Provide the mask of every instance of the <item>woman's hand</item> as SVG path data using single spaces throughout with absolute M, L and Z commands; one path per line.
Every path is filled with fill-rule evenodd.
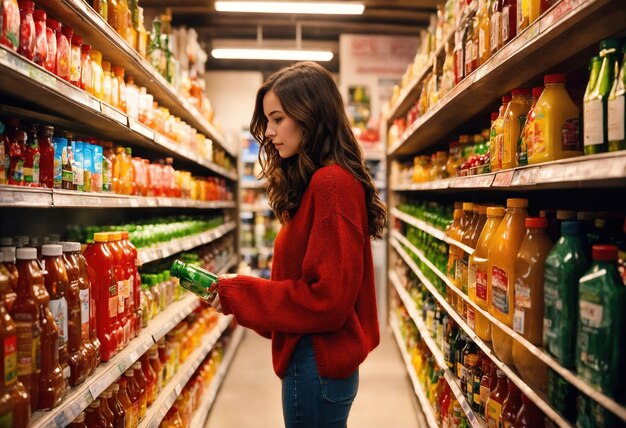
M 216 293 L 216 295 L 211 304 L 212 306 L 217 312 L 222 313 L 222 308 L 218 292 L 218 286 L 220 281 L 222 280 L 229 279 L 233 278 L 237 276 L 237 274 L 223 274 L 218 276 L 218 281 L 214 283 L 211 287 L 210 292 L 215 293 Z

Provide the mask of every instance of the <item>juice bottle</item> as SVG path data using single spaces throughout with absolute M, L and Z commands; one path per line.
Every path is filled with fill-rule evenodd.
M 473 376 L 473 395 L 471 403 L 471 406 L 474 411 L 482 415 L 485 412 L 481 409 L 484 409 L 484 404 L 482 401 L 483 393 L 483 389 L 482 380 L 484 376 L 489 374 L 490 366 L 490 361 L 488 357 L 483 353 L 481 353 L 481 357 L 474 371 Z M 488 396 L 488 393 L 485 398 L 485 403 Z
M 501 150 L 503 143 L 503 119 L 508 106 L 511 100 L 511 96 L 502 96 L 502 105 L 500 108 L 498 117 L 493 124 L 490 131 L 490 141 L 489 145 L 490 155 L 490 167 L 492 172 L 499 171 L 502 167 L 502 155 Z
M 100 357 L 102 361 L 108 361 L 116 352 L 121 341 L 120 328 L 117 317 L 119 301 L 117 286 L 114 273 L 113 257 L 107 245 L 108 233 L 95 233 L 93 244 L 89 244 L 84 253 L 89 269 L 89 275 L 96 306 L 95 311 L 97 315 L 97 336 L 100 343 Z
M 626 305 L 626 290 L 618 273 L 616 263 L 618 255 L 618 247 L 610 245 L 594 245 L 592 249 L 593 264 L 579 282 L 579 315 L 576 346 L 576 367 L 578 375 L 606 394 L 615 395 L 619 402 L 626 394 L 620 385 L 623 381 L 626 368 L 622 360 L 625 350 L 626 318 L 623 313 L 623 309 Z
M 546 233 L 547 219 L 539 217 L 528 217 L 525 223 L 527 231 L 515 261 L 515 270 L 517 278 L 515 283 L 513 329 L 531 343 L 537 346 L 543 345 L 544 279 L 544 265 L 546 258 L 552 247 L 552 243 Z M 542 362 L 531 352 L 515 340 L 512 345 L 512 355 L 515 366 L 523 380 L 534 389 L 545 389 L 547 384 L 547 366 Z
M 5 46 L 16 52 L 19 46 L 20 30 L 20 14 L 18 2 L 15 0 L 3 0 L 0 4 L 0 9 L 2 14 L 1 18 L 3 23 L 0 27 L 0 44 Z
M 544 419 L 543 414 L 531 400 L 526 395 L 522 394 L 521 397 L 521 405 L 515 419 L 514 427 L 519 428 L 544 428 Z
M 134 373 L 134 377 L 135 383 L 137 387 L 137 391 L 139 395 L 139 420 L 143 419 L 147 410 L 147 406 L 148 392 L 147 388 L 148 386 L 147 381 L 143 373 L 142 367 L 140 362 L 135 362 L 132 367 Z
M 163 424 L 163 428 L 183 428 L 184 426 L 181 418 L 179 414 L 179 410 L 177 405 L 173 405 L 169 410 L 165 417 Z
M 95 11 L 106 21 L 107 21 L 108 17 L 108 7 L 107 0 L 93 0 L 92 5 Z
M 93 351 L 93 362 L 90 366 L 90 375 L 93 373 L 100 362 L 100 349 L 101 345 L 97 335 L 96 309 L 95 290 L 96 284 L 91 282 L 89 271 L 86 260 L 81 251 L 81 247 L 80 243 L 72 243 L 73 247 L 73 255 L 79 270 L 79 287 L 81 291 L 81 337 L 83 341 L 87 340 L 87 347 Z M 86 322 L 84 321 L 87 316 L 89 323 L 88 334 L 85 333 Z
M 11 312 L 12 317 L 15 323 L 17 338 L 17 356 L 18 360 L 17 371 L 19 381 L 23 383 L 30 396 L 32 409 L 36 409 L 39 402 L 39 381 L 41 373 L 41 339 L 42 329 L 40 321 L 40 315 L 38 297 L 38 293 L 43 284 L 43 279 L 39 267 L 35 262 L 37 249 L 25 248 L 18 251 L 18 260 L 17 265 L 19 272 L 17 292 L 17 298 Z
M 93 71 L 92 79 L 93 89 L 93 95 L 100 100 L 103 100 L 104 96 L 103 91 L 103 81 L 104 75 L 102 67 L 102 52 L 93 49 L 90 53 Z
M 18 53 L 33 62 L 35 51 L 35 40 L 36 32 L 33 14 L 35 5 L 33 1 L 27 0 L 20 0 L 18 3 L 21 17 Z
M 464 75 L 467 76 L 473 72 L 476 69 L 478 60 L 478 46 L 474 42 L 475 36 L 478 30 L 478 22 L 475 16 L 467 20 L 464 36 Z
M 609 96 L 608 107 L 608 137 L 609 141 L 608 146 L 609 151 L 626 150 L 626 138 L 625 134 L 626 124 L 626 110 L 625 106 L 626 82 L 626 43 L 623 43 L 622 48 L 623 59 L 621 67 L 612 86 L 611 92 Z
M 117 30 L 119 26 L 118 19 L 119 21 L 119 9 L 117 0 L 101 0 L 107 3 L 107 15 L 106 19 L 108 23 L 112 28 Z
M 118 312 L 117 317 L 119 328 L 118 332 L 120 339 L 118 343 L 118 350 L 126 346 L 130 339 L 130 325 L 129 321 L 126 317 L 125 305 L 127 298 L 127 272 L 124 268 L 124 253 L 119 243 L 121 236 L 121 232 L 110 232 L 108 235 L 108 247 L 113 259 L 113 272 L 117 286 L 117 308 Z
M 500 42 L 502 47 L 510 41 L 516 36 L 517 32 L 517 0 L 502 0 L 501 32 Z
M 469 230 L 473 220 L 474 215 L 473 210 L 474 204 L 470 202 L 463 202 L 462 209 L 462 214 L 459 223 L 459 229 L 457 235 L 457 241 L 464 244 L 468 241 L 465 237 L 466 232 Z M 458 289 L 463 289 L 463 281 L 464 277 L 463 274 L 464 270 L 463 261 L 466 252 L 459 248 L 457 250 L 457 261 L 454 276 L 454 283 Z M 465 268 L 465 272 L 467 272 L 467 268 Z
M 61 32 L 57 26 L 56 37 L 56 65 L 55 72 L 57 76 L 64 80 L 69 82 L 70 60 L 70 53 L 71 49 L 70 42 L 72 34 L 62 30 L 70 28 L 63 25 Z
M 582 155 L 579 137 L 579 110 L 573 102 L 565 88 L 566 74 L 554 74 L 543 77 L 545 87 L 534 108 L 534 125 L 532 141 L 529 145 L 532 149 L 528 159 L 529 164 L 533 164 Z
M 439 399 L 439 417 L 438 421 L 441 426 L 447 426 L 448 422 L 449 408 L 450 407 L 451 391 L 449 385 L 442 376 L 444 380 L 444 386 L 443 391 Z
M 503 372 L 498 369 L 496 370 L 497 382 L 495 386 L 492 390 L 486 404 L 486 422 L 488 428 L 497 428 L 502 427 L 502 407 L 507 394 L 507 379 Z
M 40 152 L 39 171 L 39 182 L 41 187 L 52 189 L 54 187 L 53 183 L 54 177 L 54 148 L 52 144 L 52 136 L 55 129 L 51 126 L 42 126 L 39 127 L 38 138 L 38 143 Z
M 103 96 L 102 100 L 107 104 L 112 105 L 112 85 L 111 64 L 109 61 L 102 61 L 103 78 L 102 81 L 102 92 Z
M 144 376 L 146 380 L 146 384 L 147 406 L 150 406 L 156 399 L 158 390 L 157 379 L 157 375 L 151 365 L 149 352 L 145 352 L 140 359 L 141 366 Z M 158 356 L 158 350 L 157 353 Z
M 475 226 L 472 229 L 469 247 L 476 249 L 479 238 L 486 223 L 487 219 L 486 213 L 487 209 L 487 205 L 475 205 L 475 215 L 477 219 Z M 475 259 L 472 252 L 472 255 L 467 255 L 467 271 L 468 269 L 467 290 L 468 296 L 472 302 L 476 302 L 476 276 Z M 475 313 L 474 308 L 468 304 L 465 312 L 468 324 L 473 329 L 475 329 Z
M 134 422 L 133 426 L 136 426 L 139 421 L 140 409 L 140 395 L 137 388 L 134 377 L 134 373 L 133 369 L 129 369 L 124 373 L 124 378 L 126 381 L 126 392 L 132 404 L 132 408 L 130 410 L 132 421 Z M 128 416 L 129 411 L 125 409 Z
M 44 281 L 46 289 L 49 295 L 49 301 L 48 305 L 58 332 L 58 353 L 59 363 L 63 371 L 64 381 L 69 385 L 70 372 L 69 363 L 68 342 L 69 338 L 68 329 L 68 306 L 67 297 L 69 282 L 66 269 L 62 259 L 62 246 L 55 244 L 49 244 L 42 247 L 42 264 L 45 268 L 44 275 Z
M 119 401 L 124 411 L 125 415 L 125 428 L 131 428 L 137 426 L 138 422 L 138 407 L 134 413 L 133 410 L 133 403 L 128 393 L 127 387 L 128 383 L 126 378 L 123 376 L 116 382 L 119 386 L 119 391 L 117 395 Z
M 490 0 L 489 6 L 490 14 L 490 41 L 489 46 L 491 55 L 495 54 L 502 46 L 501 35 L 502 37 L 502 0 Z
M 101 414 L 105 418 L 107 427 L 110 428 L 113 426 L 114 420 L 114 415 L 109 406 L 109 401 L 111 398 L 111 390 L 107 389 L 102 392 L 98 398 L 100 400 Z
M 73 35 L 71 42 L 70 65 L 70 83 L 76 87 L 80 87 L 82 64 L 81 56 L 82 54 L 82 48 L 83 40 L 81 36 L 77 35 Z
M 478 348 L 475 343 L 468 339 L 462 353 L 462 359 L 463 363 L 461 377 L 461 391 L 467 396 L 469 393 L 473 398 L 473 379 L 472 374 L 478 362 Z
M 581 224 L 577 222 L 562 222 L 561 227 L 561 236 L 546 258 L 544 276 L 544 327 L 543 338 L 545 349 L 558 361 L 565 367 L 570 369 L 574 367 L 575 333 L 578 320 L 578 281 L 585 271 L 588 264 L 580 239 L 581 233 Z
M 158 353 L 160 364 L 161 362 L 162 370 L 163 385 L 167 384 L 167 383 L 172 375 L 168 371 L 168 363 L 169 357 L 167 347 L 166 349 L 165 336 L 157 342 L 158 348 Z
M 475 278 L 474 292 L 475 301 L 479 307 L 485 310 L 490 310 L 491 302 L 491 291 L 489 290 L 488 273 L 488 254 L 492 239 L 496 232 L 505 213 L 504 207 L 492 206 L 487 208 L 487 221 L 481 233 L 475 250 L 470 259 L 470 278 Z M 475 332 L 482 340 L 491 341 L 491 322 L 479 313 L 475 313 Z
M 15 262 L 15 247 L 3 247 L 0 253 L 0 272 L 3 272 L 6 277 L 8 282 L 7 286 L 0 290 L 0 299 L 2 299 L 8 312 L 10 312 L 17 297 L 17 293 L 13 290 L 17 288 L 18 274 Z
M 114 428 L 126 428 L 126 414 L 118 396 L 119 390 L 119 385 L 116 383 L 110 386 L 111 396 L 109 400 L 109 407 L 114 415 L 113 424 Z
M 156 387 L 157 395 L 161 391 L 164 385 L 163 374 L 163 366 L 159 358 L 159 352 L 158 345 L 155 344 L 150 348 L 149 353 L 149 362 L 156 376 Z
M 79 278 L 80 274 L 78 266 L 72 256 L 73 245 L 77 245 L 80 252 L 80 243 L 76 243 L 64 242 L 62 247 L 63 251 L 63 262 L 67 273 L 68 281 L 68 286 L 66 295 L 68 310 L 68 318 L 67 322 L 68 334 L 68 352 L 70 355 L 69 363 L 70 369 L 70 378 L 69 382 L 71 386 L 75 386 L 83 382 L 89 374 L 92 365 L 95 361 L 95 353 L 92 349 L 88 347 L 89 321 L 88 313 L 89 309 L 89 297 L 88 288 L 86 294 L 80 287 Z M 86 304 L 86 311 L 83 311 L 82 305 Z M 83 312 L 85 312 L 86 317 L 83 317 Z
M 100 399 L 95 399 L 88 407 L 85 411 L 86 417 L 86 425 L 91 428 L 108 428 L 106 419 L 101 412 Z
M 94 87 L 93 78 L 93 66 L 91 58 L 91 45 L 87 44 L 83 44 L 81 47 L 81 71 L 80 88 L 89 93 L 93 95 L 93 85 Z
M 521 133 L 518 148 L 518 161 L 520 166 L 527 165 L 529 157 L 534 153 L 533 143 L 535 120 L 536 116 L 535 109 L 536 104 L 544 89 L 543 85 L 532 89 L 532 104 L 529 110 L 526 121 Z
M 215 296 L 214 292 L 208 291 L 213 287 L 217 280 L 217 276 L 205 270 L 192 265 L 186 264 L 176 260 L 173 264 L 170 270 L 170 274 L 175 277 L 180 279 L 180 285 L 184 288 L 199 296 L 203 299 L 207 300 L 211 299 Z
M 513 324 L 514 294 L 514 286 L 516 281 L 515 260 L 524 237 L 525 227 L 525 220 L 528 215 L 526 209 L 528 203 L 527 199 L 512 198 L 507 200 L 507 211 L 495 234 L 492 239 L 488 254 L 488 286 L 491 290 L 491 313 L 497 319 L 512 328 Z M 511 351 L 512 341 L 511 337 L 506 334 L 494 325 L 491 330 L 491 335 L 495 353 L 507 365 L 513 364 Z
M 489 58 L 491 54 L 490 43 L 490 30 L 491 26 L 490 21 L 490 15 L 487 0 L 479 0 L 479 8 L 477 13 L 478 21 L 478 65 L 484 64 Z
M 584 153 L 587 155 L 608 151 L 608 99 L 617 73 L 618 61 L 618 50 L 620 46 L 618 39 L 609 38 L 604 40 L 600 44 L 600 55 L 602 62 L 594 88 L 585 100 L 583 109 L 584 115 Z
M 510 428 L 515 427 L 515 423 L 517 414 L 521 406 L 521 393 L 519 388 L 510 380 L 508 380 L 508 394 L 503 404 L 502 411 L 502 424 L 503 428 Z
M 512 90 L 512 99 L 504 113 L 502 127 L 503 131 L 502 146 L 499 150 L 501 154 L 501 169 L 507 169 L 517 167 L 517 150 L 519 138 L 531 105 L 530 92 L 528 89 L 520 88 Z
M 449 248 L 449 254 L 447 263 L 446 274 L 447 278 L 454 282 L 455 278 L 457 261 L 459 263 L 458 252 L 458 247 L 450 243 Z M 446 232 L 447 237 L 454 240 L 459 241 L 460 224 L 460 220 L 462 216 L 462 209 L 456 208 L 453 213 L 453 221 Z M 451 292 L 446 294 L 446 299 L 452 296 Z
M 119 109 L 125 113 L 127 112 L 126 91 L 126 86 L 125 82 L 124 77 L 125 72 L 123 68 L 119 66 L 114 66 L 113 69 L 114 76 L 118 83 L 119 93 L 118 95 L 119 103 L 117 106 Z
M 40 164 L 41 154 L 37 138 L 37 129 L 36 125 L 31 125 L 27 134 L 27 141 L 25 147 L 24 176 L 24 185 L 28 187 L 39 187 L 40 175 Z

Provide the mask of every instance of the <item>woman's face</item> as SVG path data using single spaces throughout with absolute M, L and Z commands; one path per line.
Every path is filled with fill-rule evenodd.
M 280 101 L 274 91 L 270 90 L 265 95 L 263 101 L 263 107 L 264 113 L 268 121 L 265 136 L 271 140 L 271 142 L 278 151 L 281 158 L 288 158 L 293 156 L 297 153 L 303 137 L 303 131 L 297 123 L 284 112 Z

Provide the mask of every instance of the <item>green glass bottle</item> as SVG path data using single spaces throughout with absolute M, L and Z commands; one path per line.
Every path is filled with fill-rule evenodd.
M 575 348 L 576 330 L 578 315 L 578 281 L 587 269 L 588 264 L 580 237 L 582 232 L 580 223 L 575 221 L 566 221 L 561 224 L 561 236 L 546 258 L 544 269 L 544 324 L 543 337 L 545 349 L 566 368 L 574 368 L 573 352 Z
M 621 69 L 617 76 L 610 94 L 608 104 L 608 136 L 609 140 L 608 147 L 609 151 L 626 150 L 626 75 L 625 71 L 626 61 L 626 41 L 622 46 L 622 51 L 623 57 Z
M 179 278 L 181 286 L 197 295 L 203 299 L 208 300 L 212 300 L 216 294 L 208 291 L 218 279 L 216 275 L 196 266 L 184 263 L 178 260 L 175 260 L 170 270 L 170 275 Z
M 626 332 L 626 317 L 623 312 L 626 305 L 626 290 L 617 270 L 618 247 L 611 245 L 595 245 L 592 249 L 593 265 L 579 281 L 579 315 L 577 335 L 576 368 L 579 376 L 601 391 L 616 398 L 621 402 L 626 391 L 622 386 L 626 378 L 625 373 L 626 367 L 623 363 L 623 356 L 626 351 L 626 342 L 623 337 Z
M 165 75 L 165 56 L 163 51 L 163 47 L 161 41 L 161 22 L 158 16 L 153 20 L 150 36 L 151 37 L 150 44 L 148 48 L 148 54 L 149 60 L 151 64 L 160 75 Z
M 602 60 L 598 76 L 592 91 L 584 100 L 583 115 L 584 113 L 584 151 L 585 155 L 600 153 L 608 151 L 608 100 L 617 72 L 618 65 L 617 56 L 619 45 L 619 40 L 612 38 L 603 40 L 600 44 L 600 56 Z

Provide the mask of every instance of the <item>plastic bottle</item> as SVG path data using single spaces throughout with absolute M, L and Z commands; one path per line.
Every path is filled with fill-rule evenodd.
M 118 22 L 119 18 L 119 9 L 117 0 L 102 0 L 107 3 L 107 15 L 105 19 L 112 28 L 116 30 L 120 27 Z
M 139 422 L 140 408 L 140 395 L 137 389 L 137 386 L 135 382 L 133 369 L 128 369 L 124 374 L 124 378 L 126 381 L 126 392 L 132 404 L 130 411 L 132 415 L 132 421 L 136 421 L 134 427 Z M 125 409 L 127 414 L 129 414 L 129 410 Z
M 525 223 L 527 230 L 526 234 L 521 244 L 515 263 L 516 278 L 514 299 L 515 305 L 513 321 L 513 329 L 531 343 L 537 346 L 543 346 L 544 280 L 544 262 L 553 245 L 546 233 L 547 219 L 539 217 L 527 217 Z M 513 340 L 512 347 L 512 355 L 514 364 L 523 380 L 533 389 L 545 389 L 547 384 L 547 366 L 542 362 L 530 351 L 518 342 Z
M 175 260 L 170 270 L 170 274 L 175 277 L 180 279 L 180 285 L 184 288 L 192 292 L 205 300 L 213 300 L 215 293 L 209 291 L 216 282 L 217 280 L 217 276 L 207 271 L 196 266 L 186 264 L 178 260 Z
M 497 319 L 510 327 L 513 325 L 514 291 L 516 279 L 515 260 L 524 236 L 525 228 L 525 220 L 528 215 L 526 210 L 528 199 L 507 199 L 507 211 L 495 234 L 492 239 L 488 255 L 488 286 L 491 290 L 491 312 Z M 513 364 L 511 352 L 512 338 L 494 325 L 491 330 L 492 341 L 496 355 L 507 365 Z
M 473 287 L 470 285 L 475 291 L 472 293 L 478 306 L 485 310 L 489 310 L 491 293 L 488 287 L 488 255 L 489 249 L 492 239 L 496 232 L 505 213 L 505 208 L 494 206 L 486 208 L 487 220 L 481 233 L 475 250 L 470 259 L 470 272 L 469 276 L 475 283 Z M 482 340 L 491 341 L 491 322 L 479 313 L 475 313 L 475 332 Z
M 490 369 L 490 360 L 483 352 L 479 352 L 480 356 L 479 361 L 473 373 L 473 389 L 472 387 L 473 396 L 471 402 L 471 406 L 473 411 L 483 414 L 483 410 L 486 400 L 485 398 L 485 403 L 482 402 L 483 390 L 482 380 L 486 373 L 487 377 Z
M 590 94 L 584 99 L 584 153 L 587 155 L 608 151 L 608 100 L 617 72 L 619 40 L 611 38 L 601 41 L 600 46 L 600 55 L 602 62 L 594 87 Z
M 102 95 L 103 93 L 102 101 L 110 105 L 113 105 L 112 96 L 112 84 L 111 63 L 108 61 L 102 61 L 103 78 L 102 83 Z
M 135 362 L 132 367 L 134 374 L 134 380 L 137 387 L 137 391 L 139 395 L 139 419 L 141 420 L 145 416 L 147 409 L 148 390 L 147 389 L 147 381 L 143 373 L 142 367 L 140 362 Z
M 81 49 L 81 71 L 80 88 L 88 93 L 93 94 L 94 90 L 94 86 L 93 79 L 94 71 L 92 62 L 91 57 L 91 45 L 87 44 L 82 44 Z
M 47 17 L 45 11 L 40 9 L 36 9 L 33 14 L 33 16 L 35 27 L 35 48 L 33 61 L 38 65 L 44 68 L 44 64 L 47 58 L 48 49 L 46 31 L 46 21 Z
M 119 385 L 116 383 L 110 386 L 111 396 L 109 400 L 109 406 L 114 416 L 113 424 L 114 428 L 126 428 L 126 414 L 122 405 L 118 397 L 119 389 Z
M 10 312 L 17 297 L 16 293 L 18 288 L 18 281 L 19 275 L 16 263 L 16 249 L 13 245 L 8 247 L 2 247 L 3 263 L 4 268 L 8 271 L 9 282 L 11 289 L 6 291 L 4 296 L 7 309 Z
M 500 108 L 498 117 L 493 124 L 490 131 L 490 141 L 489 145 L 490 155 L 490 168 L 492 172 L 499 171 L 502 167 L 502 154 L 501 150 L 503 143 L 503 119 L 508 106 L 511 100 L 511 96 L 502 96 L 502 104 Z
M 83 254 L 89 266 L 89 275 L 96 305 L 97 321 L 97 336 L 100 343 L 100 357 L 103 361 L 107 361 L 115 354 L 122 339 L 119 332 L 120 328 L 117 315 L 119 302 L 117 284 L 113 270 L 113 257 L 107 245 L 108 233 L 95 233 L 94 238 L 94 243 L 89 245 Z
M 487 401 L 486 408 L 486 422 L 488 428 L 498 428 L 502 426 L 502 409 L 507 393 L 507 379 L 503 372 L 498 369 L 496 370 L 497 382 L 495 388 L 493 388 Z
M 113 271 L 117 287 L 117 318 L 119 326 L 119 331 L 120 342 L 118 342 L 118 351 L 126 346 L 130 339 L 130 322 L 126 316 L 126 309 L 128 276 L 128 272 L 125 268 L 124 264 L 124 252 L 120 244 L 121 236 L 121 232 L 110 232 L 108 235 L 108 241 L 107 245 L 112 256 L 113 260 Z
M 490 14 L 487 0 L 479 0 L 479 6 L 477 14 L 478 18 L 478 37 L 479 41 L 478 46 L 478 65 L 482 65 L 488 60 L 491 55 L 490 40 L 490 30 L 491 26 L 490 19 Z
M 522 394 L 521 397 L 521 405 L 515 419 L 514 428 L 544 428 L 544 418 L 543 414 L 531 400 L 526 395 Z
M 95 399 L 88 407 L 85 411 L 86 417 L 86 425 L 91 428 L 108 428 L 107 423 L 105 417 L 101 414 L 100 399 Z
M 499 150 L 501 154 L 501 169 L 509 169 L 517 166 L 517 148 L 522 129 L 525 123 L 527 115 L 532 103 L 530 97 L 530 90 L 522 88 L 518 88 L 512 90 L 512 99 L 507 108 L 503 116 L 502 129 L 503 135 L 502 142 L 502 146 Z
M 449 253 L 446 270 L 446 275 L 453 283 L 455 280 L 457 262 L 460 263 L 459 254 L 459 248 L 453 244 L 449 244 Z M 459 241 L 460 227 L 460 221 L 463 213 L 462 209 L 455 209 L 453 213 L 453 221 L 450 227 L 446 231 L 447 237 L 454 240 Z M 451 291 L 446 293 L 446 300 L 450 303 L 453 292 Z
M 24 167 L 26 152 L 26 147 L 27 135 L 25 131 L 19 129 L 19 120 L 15 118 L 9 118 L 4 121 L 7 126 L 5 132 L 6 136 L 5 143 L 5 156 L 8 154 L 9 161 L 8 166 L 5 159 L 5 167 L 7 167 L 8 179 L 8 184 L 21 186 L 24 185 Z
M 574 367 L 575 333 L 578 320 L 578 281 L 585 271 L 588 264 L 580 239 L 581 231 L 579 222 L 562 222 L 561 227 L 561 236 L 546 258 L 544 276 L 544 334 L 543 338 L 545 349 L 558 361 L 565 367 L 570 369 Z
M 519 141 L 517 158 L 519 166 L 524 166 L 529 163 L 528 159 L 534 152 L 533 141 L 534 143 L 534 132 L 536 115 L 535 110 L 536 105 L 539 98 L 543 92 L 544 87 L 542 86 L 532 88 L 532 104 L 528 113 L 525 124 L 522 130 Z
M 102 52 L 95 50 L 91 50 L 90 54 L 91 58 L 92 68 L 93 70 L 92 75 L 93 95 L 100 100 L 103 100 L 104 96 L 103 89 L 103 83 L 104 75 L 102 67 Z
M 487 219 L 487 205 L 475 205 L 475 215 L 477 219 L 474 226 L 471 231 L 469 247 L 474 249 L 478 246 L 478 241 L 486 223 Z M 472 252 L 472 255 L 467 254 L 467 266 L 468 276 L 466 290 L 469 298 L 472 302 L 476 302 L 476 274 L 475 259 Z M 464 305 L 467 306 L 465 311 L 468 324 L 474 331 L 475 328 L 475 311 L 472 305 L 467 305 L 464 301 Z
M 93 0 L 93 7 L 96 12 L 106 21 L 107 21 L 108 17 L 108 7 L 107 0 Z
M 18 3 L 16 0 L 3 0 L 0 4 L 2 23 L 0 26 L 0 44 L 5 46 L 14 51 L 18 50 L 20 39 L 20 13 Z
M 579 314 L 576 347 L 576 367 L 578 375 L 606 394 L 615 395 L 619 402 L 626 395 L 623 384 L 626 367 L 623 363 L 623 357 L 625 350 L 626 319 L 623 310 L 626 305 L 626 290 L 618 273 L 616 264 L 618 250 L 616 246 L 606 245 L 594 245 L 592 249 L 593 264 L 579 282 Z
M 37 129 L 36 125 L 30 125 L 27 135 L 27 140 L 25 145 L 24 172 L 24 185 L 28 187 L 39 187 L 40 175 L 40 164 L 41 154 L 37 138 Z
M 29 0 L 20 0 L 19 2 L 20 20 L 21 18 L 20 27 L 20 32 L 18 53 L 33 62 L 35 51 L 36 32 L 33 14 L 35 6 L 34 2 Z
M 145 352 L 140 359 L 141 367 L 144 376 L 146 380 L 146 384 L 147 406 L 149 406 L 156 400 L 158 391 L 157 379 L 157 375 L 151 365 L 150 360 L 150 352 Z
M 517 34 L 517 0 L 502 0 L 501 32 L 500 40 L 501 46 L 505 45 L 514 38 Z
M 179 414 L 179 410 L 176 404 L 169 409 L 169 410 L 165 417 L 163 424 L 163 428 L 183 428 L 184 426 Z
M 123 376 L 116 382 L 119 386 L 119 391 L 117 395 L 119 401 L 124 411 L 125 415 L 126 427 L 132 427 L 137 426 L 138 422 L 138 407 L 136 408 L 133 407 L 133 402 L 130 397 L 127 389 L 128 383 L 126 378 Z
M 156 386 L 157 394 L 162 390 L 164 385 L 163 374 L 163 366 L 159 358 L 159 352 L 158 345 L 155 344 L 150 348 L 149 353 L 149 361 L 152 368 L 156 376 Z
M 56 37 L 57 46 L 56 44 L 56 65 L 55 72 L 58 77 L 69 82 L 70 60 L 70 54 L 71 48 L 70 44 L 71 36 L 67 37 L 68 29 L 71 33 L 71 28 L 64 26 L 63 27 L 60 32 L 57 26 Z
M 508 384 L 508 393 L 507 397 L 504 402 L 502 408 L 502 428 L 511 428 L 515 426 L 516 417 L 519 410 L 521 406 L 521 394 L 520 390 L 511 380 L 507 380 Z
M 128 265 L 130 285 L 129 289 L 130 295 L 130 308 L 134 310 L 134 314 L 131 314 L 134 325 L 135 336 L 141 331 L 140 319 L 142 315 L 140 308 L 140 297 L 141 281 L 138 270 L 139 265 L 137 248 L 135 246 L 129 239 L 129 231 L 122 231 L 122 245 L 128 250 Z
M 42 126 L 39 127 L 38 136 L 38 144 L 40 153 L 39 170 L 39 182 L 41 187 L 52 189 L 54 186 L 54 148 L 52 144 L 52 136 L 55 129 L 51 126 Z
M 81 76 L 82 66 L 82 61 L 81 57 L 82 53 L 82 46 L 83 40 L 81 36 L 74 34 L 71 40 L 70 63 L 70 83 L 75 86 L 80 87 Z
M 100 402 L 101 413 L 105 420 L 107 428 L 113 428 L 114 420 L 115 417 L 109 406 L 109 401 L 111 397 L 111 390 L 107 389 L 102 392 L 98 398 Z
M 126 98 L 126 112 L 129 117 L 137 121 L 139 118 L 139 88 L 135 85 L 133 76 L 128 76 L 125 88 L 126 92 L 125 96 Z
M 46 34 L 47 52 L 46 59 L 43 64 L 44 68 L 52 73 L 56 74 L 56 55 L 57 51 L 56 32 L 58 28 L 59 32 L 61 28 L 59 22 L 49 17 L 46 21 Z
M 113 72 L 114 76 L 117 81 L 118 93 L 118 104 L 115 106 L 125 113 L 127 112 L 126 90 L 126 86 L 124 78 L 125 73 L 123 68 L 119 66 L 113 66 Z M 115 95 L 112 96 L 115 98 Z
M 626 110 L 625 106 L 626 86 L 626 43 L 622 44 L 622 52 L 623 56 L 621 68 L 614 81 L 609 95 L 608 108 L 608 137 L 609 141 L 608 146 L 609 151 L 626 150 L 626 136 L 625 132 L 626 126 Z
M 532 143 L 528 144 L 529 150 L 528 164 L 533 164 L 582 155 L 579 136 L 579 111 L 565 88 L 566 74 L 551 74 L 544 77 L 545 88 L 534 108 L 535 117 Z M 532 153 L 529 152 L 532 146 Z

